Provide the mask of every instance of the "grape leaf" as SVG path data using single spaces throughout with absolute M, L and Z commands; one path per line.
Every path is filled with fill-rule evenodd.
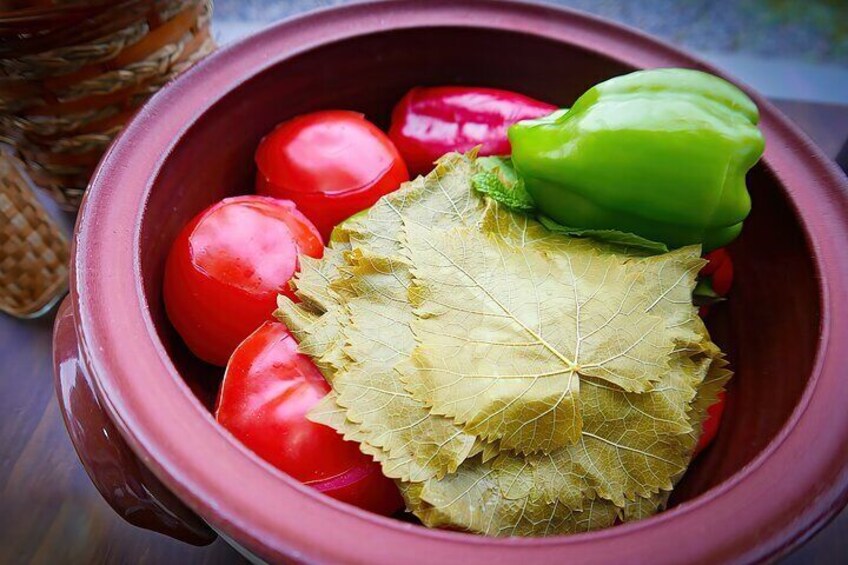
M 356 249 L 349 258 L 356 263 L 349 268 L 352 294 L 356 295 L 344 304 L 351 322 L 343 329 L 346 338 L 345 353 L 352 361 L 333 381 L 338 404 L 347 409 L 347 419 L 357 425 L 367 443 L 388 453 L 384 470 L 390 477 L 420 482 L 434 476 L 439 477 L 454 471 L 468 456 L 474 444 L 474 437 L 464 432 L 450 420 L 432 415 L 424 404 L 416 400 L 406 391 L 393 368 L 399 362 L 407 358 L 416 344 L 409 325 L 414 316 L 407 300 L 407 285 L 411 280 L 407 266 L 396 260 L 371 256 Z
M 277 300 L 277 308 L 273 314 L 278 320 L 286 325 L 288 329 L 299 343 L 303 342 L 309 335 L 310 331 L 313 326 L 321 317 L 321 313 L 295 303 L 288 297 L 284 295 L 278 295 Z
M 545 504 L 526 496 L 512 498 L 503 496 L 497 470 L 475 458 L 469 460 L 455 473 L 440 481 L 428 481 L 417 494 L 421 502 L 416 513 L 427 526 L 434 527 L 461 527 L 467 531 L 494 536 L 542 536 L 584 532 L 613 525 L 619 510 L 611 503 L 597 499 L 588 501 L 583 511 L 576 511 L 557 501 L 551 504 Z
M 621 519 L 625 522 L 640 520 L 651 516 L 666 508 L 671 492 L 669 491 L 661 491 L 646 498 L 638 497 L 634 500 L 627 500 L 624 507 L 621 512 Z
M 334 293 L 331 282 L 343 278 L 343 274 L 339 269 L 346 264 L 343 250 L 336 248 L 325 248 L 323 259 L 316 259 L 306 256 L 299 256 L 299 274 L 292 280 L 292 285 L 298 298 L 317 313 L 323 313 L 338 303 L 338 295 Z
M 607 447 L 618 439 L 605 435 L 601 428 L 591 429 L 591 421 L 589 431 L 605 440 L 599 443 L 596 438 L 587 437 L 578 453 L 565 451 L 550 456 L 547 470 L 540 476 L 534 473 L 540 466 L 528 467 L 516 464 L 522 460 L 505 453 L 494 464 L 505 472 L 513 490 L 519 484 L 526 490 L 535 485 L 546 484 L 545 495 L 548 499 L 555 497 L 571 507 L 577 507 L 592 485 L 593 491 L 615 499 L 617 503 L 631 504 L 633 498 L 654 497 L 653 491 L 671 486 L 687 462 L 686 455 L 694 444 L 672 452 L 672 463 L 657 460 L 651 465 L 641 467 L 655 471 L 657 477 L 663 477 L 661 482 L 622 481 L 621 477 L 627 477 L 627 469 L 618 466 L 619 478 L 615 480 L 584 471 L 581 466 L 591 469 L 600 467 L 588 463 L 608 457 L 610 451 Z M 673 365 L 679 367 L 678 379 L 668 379 L 670 387 L 657 387 L 648 395 L 627 395 L 613 388 L 611 397 L 620 405 L 612 411 L 617 414 L 630 413 L 630 417 L 621 419 L 622 428 L 649 430 L 653 420 L 659 420 L 666 445 L 683 442 L 681 434 L 691 428 L 685 410 L 705 375 L 711 359 L 704 357 L 696 363 L 689 359 L 685 350 L 678 350 Z M 675 331 L 682 327 L 689 327 L 694 341 L 703 343 L 708 336 L 690 301 L 685 301 L 695 283 L 695 275 L 702 264 L 697 247 L 680 249 L 662 256 L 643 259 L 627 263 L 634 271 L 642 274 L 651 295 L 656 297 L 645 311 L 662 314 L 667 330 Z M 492 214 L 491 219 L 500 219 L 498 234 L 512 241 L 523 239 L 527 245 L 533 244 L 542 238 L 533 226 L 520 219 L 510 223 Z M 618 449 L 643 449 L 654 444 L 652 439 L 645 437 L 643 446 L 633 442 L 640 437 L 635 434 Z M 584 386 L 580 395 L 592 395 L 592 388 Z M 700 435 L 700 423 L 696 423 L 697 435 Z
M 348 299 L 345 305 L 351 320 L 345 331 L 346 356 L 356 361 L 334 384 L 338 392 L 337 403 L 347 409 L 348 428 L 354 426 L 369 445 L 385 451 L 384 470 L 391 477 L 420 481 L 454 471 L 470 453 L 475 439 L 449 420 L 431 414 L 425 405 L 411 397 L 393 371 L 393 363 L 410 354 L 414 344 L 409 325 L 413 315 L 407 300 L 407 288 L 411 282 L 411 276 L 402 260 L 400 234 L 403 220 L 434 226 L 478 222 L 486 205 L 471 192 L 468 179 L 476 168 L 473 154 L 466 155 L 452 154 L 440 159 L 432 174 L 406 184 L 402 189 L 383 198 L 366 213 L 351 218 L 334 231 L 332 245 L 353 249 L 345 257 L 347 265 L 340 268 L 346 278 L 329 285 L 338 292 L 347 292 Z
M 540 484 L 546 485 L 555 477 L 565 478 L 564 484 L 578 485 L 583 478 L 576 473 L 567 476 L 552 474 L 550 465 L 536 458 L 522 458 L 506 452 L 488 466 L 467 461 L 459 471 L 462 475 L 455 482 L 452 476 L 443 481 L 431 481 L 425 484 L 423 497 L 433 507 L 426 510 L 423 516 L 424 523 L 456 526 L 460 524 L 474 531 L 497 535 L 514 526 L 521 527 L 524 519 L 515 515 L 515 508 L 520 507 L 525 514 L 529 508 L 538 513 L 544 507 L 554 515 L 564 511 L 572 523 L 563 528 L 553 523 L 541 523 L 531 526 L 534 535 L 582 531 L 611 525 L 616 516 L 625 521 L 641 519 L 654 514 L 666 506 L 670 488 L 622 499 L 618 503 L 600 498 L 589 492 L 578 489 L 572 492 L 572 501 L 560 495 L 549 499 L 539 499 L 536 490 Z M 492 513 L 488 521 L 474 515 L 473 501 L 491 500 Z M 691 449 L 681 442 L 680 466 L 670 480 L 674 483 L 681 475 Z M 688 374 L 679 374 L 682 398 L 691 398 L 694 392 L 684 384 L 698 379 Z M 673 406 L 678 429 L 685 429 L 684 417 L 679 414 L 680 404 L 676 402 L 662 402 L 668 406 Z M 581 516 L 590 516 L 599 510 L 604 512 L 598 521 L 579 523 Z M 640 469 L 631 462 L 629 469 Z M 563 456 L 571 448 L 567 448 L 558 455 Z M 704 370 L 696 371 L 702 378 Z M 656 394 L 668 395 L 668 391 L 662 392 Z M 579 500 L 579 505 L 575 506 L 574 500 Z
M 437 232 L 411 224 L 408 228 L 408 247 L 417 287 L 418 302 L 413 330 L 420 342 L 409 362 L 397 367 L 408 389 L 419 399 L 433 407 L 433 412 L 454 418 L 470 432 L 487 440 L 501 440 L 501 446 L 527 453 L 540 450 L 548 452 L 578 440 L 582 426 L 578 400 L 580 375 L 597 377 L 630 391 L 644 392 L 665 372 L 672 345 L 662 330 L 662 319 L 643 313 L 652 297 L 640 294 L 635 277 L 630 277 L 618 259 L 588 253 L 550 256 L 541 248 L 517 247 L 468 228 Z
M 317 313 L 305 303 L 294 303 L 286 295 L 279 295 L 277 301 L 277 310 L 273 313 L 277 319 L 286 325 L 297 341 L 300 352 L 311 357 L 328 382 L 333 382 L 337 373 L 349 360 L 343 350 L 343 336 L 341 331 L 345 321 L 340 318 L 347 314 L 337 305 L 330 306 L 328 312 Z
M 393 356 L 402 355 L 404 329 L 409 336 L 407 350 L 412 350 L 412 338 L 407 324 L 397 317 L 411 316 L 402 274 L 394 269 L 403 267 L 387 259 L 367 257 L 354 250 L 328 283 L 336 292 L 333 296 L 334 304 L 324 304 L 328 311 L 319 316 L 284 297 L 280 297 L 278 314 L 284 321 L 296 328 L 301 351 L 312 356 L 334 387 L 334 391 L 309 413 L 312 420 L 334 428 L 349 440 L 358 442 L 362 451 L 380 461 L 387 476 L 420 481 L 454 471 L 470 452 L 474 439 L 446 419 L 429 417 L 428 410 L 408 394 L 391 370 Z M 329 373 L 325 364 L 328 358 L 342 357 L 344 362 L 335 364 Z M 351 341 L 346 344 L 343 329 L 346 325 Z M 342 295 L 348 300 L 343 306 L 338 302 Z M 321 342 L 330 335 L 332 343 Z M 346 405 L 355 406 L 349 411 Z
M 683 439 L 692 429 L 685 409 L 696 394 L 687 371 L 696 370 L 686 358 L 681 358 L 679 366 L 668 372 L 653 390 L 642 394 L 628 393 L 594 379 L 583 379 L 581 397 L 584 405 L 584 431 L 578 444 L 531 460 L 537 465 L 537 486 L 546 500 L 558 499 L 573 506 L 575 500 L 591 491 L 621 507 L 637 497 L 649 497 L 661 490 L 672 490 L 675 479 L 687 466 L 691 453 Z
M 698 249 L 694 247 L 679 250 L 665 255 L 662 259 L 648 258 L 629 263 L 637 273 L 643 274 L 648 288 L 655 298 L 646 306 L 645 311 L 663 314 L 667 327 L 671 330 L 692 324 L 693 341 L 702 341 L 706 333 L 694 312 L 694 306 L 684 298 L 691 295 L 694 278 L 702 263 Z M 620 480 L 618 487 L 607 486 L 602 492 L 609 495 L 621 488 L 622 494 L 615 495 L 619 504 L 632 504 L 631 498 L 640 499 L 642 495 L 656 497 L 652 492 L 662 487 L 671 488 L 674 476 L 684 469 L 687 462 L 686 449 L 672 450 L 672 461 L 661 462 L 664 469 L 662 482 L 646 487 L 638 482 L 623 487 Z M 544 239 L 532 222 L 515 215 L 508 215 L 505 222 L 502 214 L 489 214 L 487 221 L 491 230 L 510 241 L 520 241 L 525 245 L 531 245 Z M 672 398 L 670 402 L 652 403 L 673 409 L 672 416 L 668 421 L 674 423 L 667 432 L 667 440 L 672 444 L 681 442 L 678 435 L 690 429 L 683 409 L 694 394 L 694 389 L 680 382 L 677 398 Z M 630 409 L 630 402 L 637 401 L 636 408 L 640 408 L 652 418 L 664 418 L 662 411 L 652 416 L 650 410 L 644 406 L 652 401 L 651 396 L 629 395 L 633 398 L 620 398 L 623 409 Z M 563 496 L 561 486 L 553 491 L 572 505 L 585 496 L 585 488 L 570 489 L 571 496 Z M 539 484 L 540 480 L 528 473 L 523 479 L 524 488 Z M 509 475 L 509 481 L 515 481 L 517 472 Z M 491 229 L 493 223 L 497 225 L 497 229 Z M 663 390 L 663 395 L 668 395 L 669 391 Z M 622 449 L 629 446 L 624 445 L 615 449 Z M 569 245 L 573 252 L 574 243 Z M 612 390 L 622 396 L 622 392 Z M 622 468 L 624 476 L 627 470 Z M 591 444 L 592 438 L 586 441 Z
M 675 340 L 680 346 L 696 346 L 709 341 L 709 335 L 692 301 L 692 292 L 697 282 L 697 274 L 706 262 L 700 256 L 701 251 L 700 246 L 687 246 L 665 254 L 642 258 L 635 261 L 633 267 L 645 277 L 648 292 L 655 297 L 647 311 L 662 317 L 668 331 L 672 333 Z
M 438 160 L 435 169 L 425 177 L 418 177 L 398 190 L 383 197 L 364 215 L 358 215 L 348 220 L 336 229 L 337 240 L 357 248 L 370 250 L 372 255 L 394 258 L 402 258 L 402 227 L 404 222 L 435 228 L 478 223 L 487 204 L 471 190 L 469 178 L 476 173 L 475 152 L 466 155 L 451 153 Z
M 648 516 L 665 507 L 669 492 L 686 468 L 709 404 L 730 376 L 690 300 L 694 278 L 702 263 L 697 247 L 651 256 L 643 249 L 553 233 L 529 215 L 511 212 L 495 197 L 481 195 L 473 186 L 479 173 L 488 169 L 502 182 L 507 177 L 472 155 L 446 155 L 431 175 L 411 182 L 336 229 L 324 263 L 305 261 L 294 286 L 303 303 L 295 305 L 282 300 L 278 314 L 291 324 L 304 352 L 312 357 L 332 381 L 333 390 L 310 414 L 310 418 L 333 428 L 381 464 L 385 474 L 396 479 L 409 509 L 427 525 L 495 535 L 547 535 L 586 531 Z M 527 395 L 490 391 L 513 387 L 520 378 L 495 379 L 473 400 L 422 385 L 421 372 L 444 366 L 464 375 L 501 371 L 515 378 L 539 367 L 523 362 L 562 361 L 552 352 L 539 356 L 540 343 L 516 333 L 516 319 L 545 339 L 571 366 L 578 387 L 560 386 L 560 397 L 532 387 Z M 567 398 L 581 421 L 572 442 L 555 445 L 556 432 L 525 418 L 527 407 L 513 407 L 528 400 L 538 422 L 560 422 L 553 416 Z M 489 426 L 470 417 L 488 406 L 501 416 L 515 410 L 521 418 L 498 428 L 496 415 Z M 480 299 L 483 288 L 514 316 L 495 310 L 492 301 Z M 464 406 L 469 418 L 458 418 L 440 403 Z M 441 378 L 445 390 L 459 386 L 457 379 Z M 520 446 L 546 446 L 525 454 Z M 537 353 L 513 353 L 536 346 Z M 454 263 L 433 260 L 453 257 Z
M 706 374 L 712 360 L 707 354 L 695 360 L 689 358 L 686 349 L 677 348 L 674 354 L 672 367 L 677 367 L 676 379 L 666 378 L 667 382 L 645 395 L 632 395 L 610 389 L 612 399 L 620 405 L 612 411 L 616 414 L 630 414 L 619 421 L 622 429 L 650 430 L 652 421 L 663 424 L 658 428 L 665 437 L 661 444 L 682 443 L 682 448 L 671 452 L 671 458 L 653 460 L 648 464 L 635 467 L 652 470 L 655 478 L 662 477 L 661 481 L 635 481 L 624 466 L 587 464 L 593 460 L 603 461 L 611 452 L 608 447 L 618 443 L 621 450 L 642 450 L 647 446 L 655 447 L 654 440 L 633 435 L 623 440 L 604 435 L 603 428 L 593 429 L 593 421 L 585 422 L 589 432 L 598 437 L 587 437 L 576 454 L 567 450 L 551 455 L 546 462 L 547 470 L 515 482 L 535 485 L 545 484 L 545 498 L 557 497 L 568 505 L 576 505 L 591 484 L 593 491 L 628 507 L 636 500 L 644 509 L 651 506 L 642 497 L 654 500 L 666 490 L 653 495 L 655 489 L 667 489 L 678 479 L 688 460 L 683 455 L 691 452 L 694 442 L 690 445 L 680 434 L 688 429 L 695 442 L 700 434 L 700 419 L 693 420 L 684 411 Z M 696 353 L 716 353 L 715 347 L 707 347 L 709 336 L 689 299 L 695 282 L 695 275 L 703 264 L 698 247 L 689 247 L 659 256 L 630 261 L 628 265 L 643 275 L 649 293 L 656 297 L 645 311 L 662 315 L 667 329 L 678 339 L 700 343 Z M 584 385 L 580 395 L 592 395 L 592 387 Z M 508 454 L 495 463 L 503 468 L 510 468 L 504 461 Z M 593 469 L 604 468 L 604 473 L 586 472 L 584 468 Z M 586 413 L 596 413 L 585 405 Z M 545 469 L 546 465 L 537 465 L 534 469 Z M 498 233 L 505 234 L 508 230 L 501 229 Z

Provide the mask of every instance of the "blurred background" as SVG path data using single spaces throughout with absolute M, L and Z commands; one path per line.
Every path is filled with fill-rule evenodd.
M 684 48 L 719 67 L 732 76 L 779 103 L 779 107 L 790 114 L 799 115 L 823 131 L 814 137 L 827 154 L 837 155 L 848 137 L 848 114 L 841 106 L 848 105 L 848 0 L 544 0 L 548 3 L 583 11 L 630 26 Z M 361 0 L 216 0 L 213 21 L 214 34 L 221 46 L 279 20 L 311 10 L 352 3 Z
M 547 0 L 548 3 L 581 10 L 631 26 L 688 49 L 724 68 L 769 96 L 823 102 L 848 103 L 848 0 Z M 225 43 L 271 22 L 315 8 L 347 4 L 353 0 L 216 0 L 214 18 L 220 43 Z

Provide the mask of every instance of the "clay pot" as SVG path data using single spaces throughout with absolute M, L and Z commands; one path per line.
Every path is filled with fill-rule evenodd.
M 266 560 L 393 562 L 533 563 L 754 561 L 781 554 L 810 536 L 845 503 L 848 482 L 848 181 L 820 151 L 764 99 L 752 93 L 760 108 L 767 147 L 764 160 L 748 176 L 754 211 L 732 249 L 738 275 L 732 298 L 711 317 L 711 331 L 729 355 L 736 374 L 718 441 L 692 466 L 676 492 L 671 509 L 653 518 L 588 534 L 542 539 L 498 539 L 434 530 L 367 513 L 315 493 L 259 460 L 214 423 L 210 410 L 218 374 L 189 355 L 166 320 L 160 291 L 166 251 L 182 225 L 201 209 L 226 196 L 249 191 L 254 183 L 253 153 L 259 139 L 277 123 L 300 113 L 323 108 L 357 109 L 385 127 L 392 105 L 414 85 L 459 84 L 503 87 L 566 106 L 593 83 L 640 67 L 682 66 L 722 73 L 685 53 L 632 30 L 570 11 L 508 2 L 421 0 L 345 6 L 284 22 L 218 52 L 154 97 L 119 137 L 98 169 L 77 224 L 71 290 L 56 330 L 57 376 L 67 421 L 81 457 L 106 498 L 130 519 L 197 543 L 211 540 L 214 529 L 245 550 Z

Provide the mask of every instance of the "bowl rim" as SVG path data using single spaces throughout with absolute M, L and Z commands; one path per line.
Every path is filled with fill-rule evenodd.
M 71 297 L 83 361 L 91 372 L 101 400 L 130 446 L 161 481 L 221 533 L 256 555 L 268 560 L 343 561 L 386 562 L 401 550 L 406 559 L 434 561 L 461 558 L 468 562 L 502 562 L 515 559 L 599 561 L 643 559 L 693 562 L 734 559 L 752 561 L 775 555 L 808 538 L 845 503 L 848 496 L 848 382 L 843 378 L 848 361 L 848 318 L 835 315 L 848 309 L 848 181 L 821 151 L 769 103 L 748 89 L 761 111 L 761 126 L 768 142 L 763 162 L 782 185 L 801 222 L 816 266 L 821 308 L 821 332 L 809 384 L 786 425 L 755 459 L 716 488 L 650 519 L 589 533 L 549 538 L 490 538 L 424 528 L 371 514 L 317 494 L 260 460 L 217 425 L 179 376 L 153 326 L 141 279 L 140 232 L 148 195 L 164 162 L 181 136 L 227 93 L 258 73 L 290 57 L 333 42 L 394 29 L 429 27 L 483 28 L 530 34 L 573 45 L 634 67 L 685 66 L 727 75 L 691 55 L 635 30 L 575 11 L 545 5 L 493 0 L 386 0 L 340 6 L 285 20 L 217 52 L 157 94 L 141 110 L 106 153 L 93 178 L 77 222 L 73 252 Z M 656 551 L 675 539 L 674 558 Z M 334 523 L 332 544 L 319 526 Z M 780 482 L 789 467 L 794 477 L 791 486 Z M 832 429 L 825 438 L 815 432 L 819 429 Z M 115 336 L 121 336 L 121 348 L 114 347 Z

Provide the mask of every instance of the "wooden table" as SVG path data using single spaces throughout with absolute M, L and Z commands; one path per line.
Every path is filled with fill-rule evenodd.
M 0 563 L 236 563 L 244 560 L 220 539 L 208 547 L 196 548 L 129 525 L 117 516 L 99 495 L 83 470 L 67 436 L 54 395 L 51 359 L 52 315 L 35 321 L 18 321 L 0 314 Z M 848 137 L 848 106 L 825 105 L 778 101 L 778 106 L 792 118 L 830 155 L 835 157 Z M 784 564 L 848 562 L 848 513 L 847 509 L 807 544 L 785 559 Z

